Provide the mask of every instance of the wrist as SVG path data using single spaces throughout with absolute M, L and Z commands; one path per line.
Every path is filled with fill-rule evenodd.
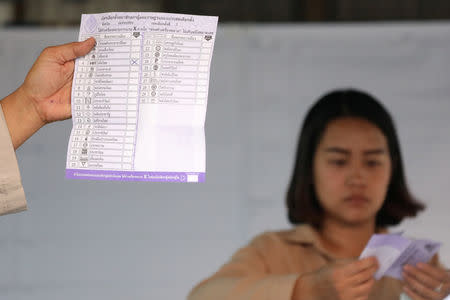
M 28 121 L 34 125 L 39 129 L 48 123 L 41 114 L 40 114 L 36 104 L 39 101 L 36 101 L 31 94 L 27 92 L 22 84 L 15 92 L 18 100 L 18 104 L 22 107 L 22 112 L 24 113 L 24 117 L 26 116 Z
M 1 103 L 5 118 L 12 141 L 15 150 L 33 134 L 46 124 L 41 118 L 36 109 L 32 99 L 23 89 L 21 86 L 17 90 L 2 100 Z

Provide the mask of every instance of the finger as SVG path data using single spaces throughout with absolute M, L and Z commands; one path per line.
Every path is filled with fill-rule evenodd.
M 71 61 L 81 56 L 83 56 L 90 52 L 95 45 L 96 40 L 92 37 L 82 42 L 74 42 L 57 46 L 50 47 L 46 49 L 48 54 L 54 58 L 59 62 L 57 63 L 63 64 L 69 61 Z
M 376 258 L 377 257 L 369 257 L 362 259 L 348 265 L 343 269 L 344 275 L 350 276 L 354 274 L 358 273 L 366 269 L 370 269 L 370 268 L 374 267 L 378 268 L 378 262 Z
M 403 288 L 405 293 L 413 300 L 426 300 L 426 299 L 422 297 L 414 291 L 406 286 Z
M 404 272 L 409 275 L 417 279 L 417 280 L 431 289 L 435 289 L 442 281 L 440 281 L 429 275 L 429 273 L 415 267 L 413 267 L 409 265 L 405 265 L 404 268 Z
M 355 297 L 359 297 L 368 296 L 370 293 L 372 288 L 375 283 L 375 279 L 372 278 L 367 281 L 354 288 L 354 295 Z
M 427 299 L 434 299 L 438 300 L 442 298 L 440 293 L 438 293 L 431 288 L 428 287 L 422 283 L 413 276 L 408 273 L 404 272 L 403 275 L 408 288 L 412 290 L 417 294 Z
M 378 268 L 377 266 L 374 266 L 370 268 L 364 270 L 359 273 L 355 274 L 350 278 L 350 282 L 352 286 L 357 286 L 370 280 L 373 279 L 374 276 Z
M 423 263 L 418 263 L 416 268 L 422 271 L 440 282 L 441 282 L 445 281 L 448 277 L 446 270 L 433 266 L 429 264 Z

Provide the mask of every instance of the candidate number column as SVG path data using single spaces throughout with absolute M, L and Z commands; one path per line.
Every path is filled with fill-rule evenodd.
M 92 86 L 91 78 L 95 68 L 89 58 L 93 55 L 95 56 L 96 48 L 95 46 L 89 54 L 77 60 L 77 74 L 74 80 L 73 93 L 73 106 L 74 130 L 70 146 L 70 160 L 69 167 L 75 169 L 88 167 L 88 150 L 87 150 L 90 131 L 90 119 L 91 110 L 90 101 L 92 94 L 91 90 Z
M 118 33 L 116 34 L 101 34 L 97 42 L 97 48 L 95 56 L 91 57 L 95 64 L 95 72 L 93 75 L 92 116 L 88 123 L 92 128 L 88 142 L 89 167 L 93 169 L 106 170 L 123 170 L 123 166 L 124 148 L 127 141 L 127 112 L 130 74 L 132 71 L 130 59 L 131 58 L 132 40 L 130 33 Z

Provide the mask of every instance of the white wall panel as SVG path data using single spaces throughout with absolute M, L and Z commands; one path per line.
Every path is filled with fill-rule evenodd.
M 293 162 L 300 124 L 309 106 L 323 93 L 337 87 L 355 87 L 367 90 L 377 96 L 393 114 L 399 131 L 408 181 L 413 192 L 427 204 L 428 210 L 416 219 L 403 223 L 400 227 L 410 236 L 433 238 L 444 243 L 441 253 L 443 262 L 450 267 L 450 222 L 448 215 L 450 208 L 450 98 L 450 25 L 446 23 L 427 24 L 326 25 L 308 26 L 287 25 L 257 26 L 226 25 L 219 28 L 213 60 L 206 127 L 207 153 L 206 183 L 197 185 L 177 184 L 69 181 L 64 179 L 65 157 L 71 122 L 67 121 L 44 128 L 23 145 L 17 152 L 29 206 L 29 212 L 0 217 L 0 299 L 183 299 L 194 284 L 217 269 L 238 248 L 259 232 L 287 227 L 284 198 Z M 28 69 L 44 46 L 76 40 L 77 30 L 25 30 L 0 31 L 0 92 L 4 97 L 21 83 Z

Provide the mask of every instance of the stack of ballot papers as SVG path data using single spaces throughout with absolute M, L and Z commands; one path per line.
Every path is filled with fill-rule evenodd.
M 377 257 L 380 266 L 375 275 L 375 279 L 379 280 L 382 276 L 387 276 L 403 280 L 402 274 L 404 264 L 415 265 L 420 262 L 428 262 L 438 251 L 441 245 L 440 243 L 428 240 L 420 240 L 409 239 L 399 234 L 374 234 L 371 238 L 360 256 L 362 258 L 373 256 Z
M 66 178 L 79 179 L 133 181 L 204 182 L 206 169 L 204 127 L 208 95 L 210 68 L 216 34 L 218 18 L 213 16 L 202 16 L 160 13 L 117 12 L 119 13 L 82 14 L 79 37 L 80 42 L 94 36 L 97 44 L 90 53 L 76 60 L 72 90 L 72 105 L 73 127 L 68 145 L 66 168 Z

